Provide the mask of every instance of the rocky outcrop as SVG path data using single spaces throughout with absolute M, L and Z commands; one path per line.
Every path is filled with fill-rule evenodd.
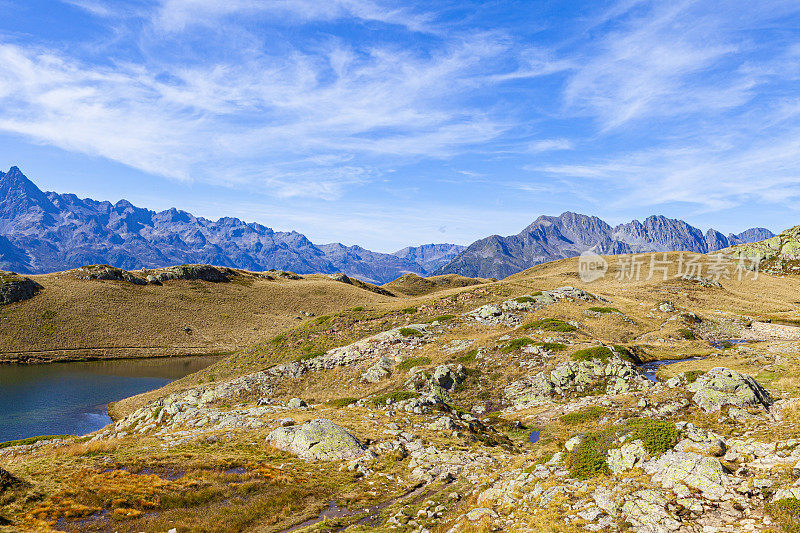
M 343 428 L 326 419 L 311 420 L 301 426 L 280 427 L 271 432 L 267 438 L 267 442 L 280 449 L 294 454 L 304 459 L 328 461 L 347 461 L 355 459 L 365 453 L 365 448 L 356 437 Z
M 0 305 L 4 305 L 26 300 L 31 298 L 37 294 L 42 289 L 41 285 L 28 278 L 20 276 L 11 272 L 0 271 Z
M 636 365 L 615 355 L 607 360 L 573 361 L 563 362 L 550 371 L 542 371 L 531 377 L 511 383 L 505 390 L 505 396 L 517 406 L 548 401 L 552 398 L 584 393 L 588 391 L 597 391 L 601 394 L 621 394 L 633 391 L 649 389 L 655 384 L 645 377 Z
M 139 277 L 133 275 L 129 272 L 118 268 L 107 265 L 85 265 L 72 271 L 72 275 L 78 279 L 89 280 L 123 281 L 137 285 L 146 285 L 147 281 Z
M 721 462 L 717 458 L 703 456 L 695 453 L 669 451 L 657 459 L 645 463 L 644 468 L 645 472 L 652 475 L 652 480 L 666 489 L 670 489 L 679 494 L 683 493 L 688 495 L 691 489 L 701 492 L 704 497 L 713 500 L 720 500 L 725 492 L 724 482 L 727 473 Z
M 235 271 L 229 268 L 219 268 L 211 265 L 199 264 L 187 264 L 168 268 L 152 276 L 159 283 L 172 280 L 200 280 L 214 283 L 227 282 L 232 277 L 236 275 Z
M 723 367 L 718 367 L 712 369 L 699 377 L 695 382 L 688 385 L 687 389 L 695 393 L 692 400 L 706 412 L 718 411 L 724 406 L 729 406 L 741 409 L 754 408 L 766 410 L 774 402 L 769 394 L 754 378 Z

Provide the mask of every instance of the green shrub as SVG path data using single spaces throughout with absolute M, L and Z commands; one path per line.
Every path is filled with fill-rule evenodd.
M 428 357 L 418 357 L 414 358 L 411 358 L 401 362 L 397 367 L 399 371 L 407 371 L 414 367 L 419 366 L 425 366 L 431 364 L 431 359 Z
M 423 336 L 422 332 L 414 328 L 404 327 L 399 329 L 399 332 L 402 336 L 407 337 L 419 337 Z
M 605 362 L 612 357 L 613 353 L 609 348 L 602 346 L 578 350 L 572 354 L 572 359 L 578 361 L 588 361 L 597 360 Z
M 523 297 L 518 297 L 514 299 L 516 302 L 521 303 L 533 303 L 537 301 L 534 297 L 530 296 L 521 296 Z
M 696 336 L 694 332 L 690 329 L 686 328 L 682 328 L 678 330 L 678 334 L 679 334 L 681 338 L 688 340 L 695 340 Z
M 522 326 L 522 329 L 526 330 L 531 329 L 556 332 L 572 332 L 577 330 L 576 327 L 561 320 L 557 319 L 545 318 L 547 319 L 541 319 L 530 322 Z
M 440 322 L 446 322 L 454 318 L 456 316 L 448 314 L 444 314 L 446 315 L 442 315 L 428 319 L 425 322 L 427 323 Z
M 331 406 L 340 408 L 345 407 L 357 402 L 359 400 L 356 398 L 349 397 L 340 398 L 331 400 L 327 402 Z
M 475 361 L 478 351 L 477 349 L 473 349 L 468 352 L 464 355 L 459 357 L 458 360 L 463 363 L 469 363 Z
M 364 310 L 364 307 L 362 306 L 359 306 L 352 308 L 352 311 L 355 312 L 359 312 Z
M 673 422 L 648 419 L 634 419 L 627 422 L 632 431 L 632 440 L 641 440 L 646 451 L 653 457 L 659 456 L 671 449 L 678 443 L 680 436 L 678 430 Z
M 616 313 L 620 313 L 622 312 L 618 309 L 613 307 L 604 307 L 597 306 L 593 307 L 590 307 L 589 310 L 594 312 L 603 314 Z
M 562 422 L 569 425 L 578 425 L 586 422 L 599 420 L 606 412 L 604 408 L 597 406 L 591 406 L 580 410 L 560 416 L 561 423 Z
M 767 510 L 779 523 L 783 531 L 790 533 L 796 533 L 800 532 L 800 499 L 794 498 L 782 498 L 767 505 Z
M 567 346 L 565 344 L 553 342 L 537 342 L 536 345 L 541 347 L 546 350 L 555 352 L 562 351 L 566 350 Z
M 571 477 L 584 480 L 592 478 L 599 475 L 608 474 L 610 470 L 606 461 L 604 452 L 598 449 L 595 440 L 592 436 L 586 436 L 583 441 L 570 452 L 566 458 L 565 463 L 570 473 Z
M 304 353 L 296 358 L 296 361 L 303 361 L 315 358 L 323 355 L 327 352 L 321 351 L 314 351 L 312 352 Z
M 417 308 L 415 307 L 408 307 L 406 308 L 405 308 L 401 311 L 405 314 L 413 314 L 417 312 Z
M 502 353 L 509 353 L 520 349 L 525 346 L 534 344 L 537 342 L 532 339 L 527 337 L 523 337 L 521 338 L 512 340 L 512 341 L 500 349 Z
M 54 319 L 57 315 L 57 312 L 54 310 L 47 310 L 42 313 L 41 318 L 46 320 L 50 320 Z
M 285 335 L 279 335 L 270 340 L 270 344 L 274 346 L 278 346 L 284 343 L 287 339 Z
M 614 349 L 621 358 L 627 361 L 632 362 L 637 362 L 638 359 L 630 349 L 624 346 L 620 345 L 613 345 Z
M 419 397 L 420 395 L 419 393 L 408 391 L 396 391 L 389 393 L 373 398 L 372 402 L 376 406 L 386 405 L 388 401 L 389 402 L 393 403 Z
M 684 373 L 685 378 L 688 384 L 689 383 L 694 383 L 699 377 L 705 373 L 704 371 L 698 370 L 691 370 Z

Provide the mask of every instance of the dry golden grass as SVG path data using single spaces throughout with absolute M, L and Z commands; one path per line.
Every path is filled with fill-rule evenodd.
M 407 296 L 419 296 L 450 289 L 473 286 L 496 281 L 492 279 L 471 278 L 462 276 L 455 274 L 450 274 L 428 277 L 421 277 L 412 273 L 404 275 L 393 281 L 382 286 L 395 294 Z
M 301 280 L 268 280 L 242 275 L 227 283 L 213 283 L 181 280 L 168 282 L 161 286 L 138 286 L 119 281 L 78 280 L 66 273 L 32 276 L 45 290 L 30 300 L 0 307 L 0 358 L 59 358 L 152 356 L 228 352 L 237 350 L 296 326 L 301 312 L 321 315 L 357 306 L 382 306 L 392 299 L 320 276 L 308 276 Z

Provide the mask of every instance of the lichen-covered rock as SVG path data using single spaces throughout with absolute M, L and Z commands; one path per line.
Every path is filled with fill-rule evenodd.
M 652 480 L 666 489 L 673 489 L 681 485 L 700 491 L 707 499 L 720 500 L 725 492 L 723 483 L 726 472 L 723 466 L 719 460 L 711 457 L 702 456 L 695 453 L 669 451 L 658 458 L 644 463 L 645 472 L 652 475 Z
M 11 272 L 0 271 L 0 305 L 9 304 L 29 299 L 36 295 L 42 288 L 42 286 L 30 279 Z
M 630 443 L 626 444 L 619 448 L 609 450 L 606 459 L 610 469 L 616 474 L 641 466 L 645 460 L 649 459 L 649 455 L 646 451 L 641 440 L 637 440 Z
M 301 458 L 311 460 L 334 461 L 349 461 L 362 455 L 366 449 L 357 438 L 343 428 L 326 419 L 316 419 L 299 426 L 279 427 L 271 432 L 267 438 L 267 442 L 280 449 L 297 455 Z
M 370 383 L 376 383 L 384 379 L 390 375 L 390 370 L 396 361 L 392 358 L 384 356 L 378 359 L 378 361 L 374 364 L 362 375 L 362 379 Z
M 136 285 L 143 285 L 147 284 L 146 280 L 138 277 L 125 270 L 107 265 L 87 265 L 78 268 L 73 271 L 73 275 L 79 279 L 88 280 L 124 281 Z
M 571 361 L 563 362 L 550 371 L 544 371 L 510 384 L 505 390 L 505 396 L 516 405 L 539 403 L 549 400 L 553 396 L 566 396 L 591 390 L 601 389 L 607 394 L 622 394 L 636 390 L 646 390 L 655 384 L 647 379 L 633 363 L 622 359 L 615 354 L 607 360 Z
M 718 411 L 725 405 L 741 408 L 755 408 L 768 409 L 773 402 L 769 394 L 754 378 L 723 367 L 716 367 L 698 377 L 696 381 L 686 388 L 695 393 L 692 400 L 706 412 Z
M 654 490 L 647 490 L 635 491 L 627 498 L 622 507 L 622 511 L 633 526 L 635 531 L 642 533 L 670 533 L 678 530 L 682 524 L 666 509 L 668 501 L 665 496 Z
M 199 280 L 216 283 L 229 281 L 229 278 L 235 275 L 235 271 L 228 268 L 220 268 L 209 265 L 197 264 L 188 264 L 171 267 L 161 273 L 156 275 L 157 280 L 161 282 L 174 279 L 189 280 Z

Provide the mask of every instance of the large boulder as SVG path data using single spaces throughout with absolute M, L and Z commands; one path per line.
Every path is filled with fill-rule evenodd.
M 754 378 L 723 367 L 717 367 L 698 377 L 696 381 L 686 388 L 695 393 L 692 400 L 706 412 L 719 411 L 725 404 L 738 408 L 755 408 L 768 409 L 773 402 L 769 394 Z
M 701 492 L 707 499 L 720 500 L 725 492 L 724 483 L 726 472 L 724 467 L 718 459 L 693 453 L 668 451 L 659 458 L 645 463 L 644 468 L 645 472 L 652 475 L 652 480 L 666 489 L 672 489 L 676 492 L 680 492 L 681 485 Z
M 23 277 L 11 272 L 0 271 L 0 305 L 8 304 L 29 299 L 36 295 L 42 288 L 39 284 L 26 277 Z
M 356 437 L 343 428 L 326 419 L 316 419 L 299 426 L 281 427 L 274 430 L 267 436 L 267 442 L 280 449 L 297 455 L 301 458 L 311 460 L 334 461 L 350 461 L 362 455 L 365 449 Z

